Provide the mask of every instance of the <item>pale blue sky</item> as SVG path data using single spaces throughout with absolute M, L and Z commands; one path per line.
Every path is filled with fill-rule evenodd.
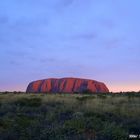
M 77 77 L 93 79 L 105 82 L 110 90 L 113 91 L 140 90 L 140 38 L 139 40 L 140 34 L 140 1 L 138 0 L 62 0 L 19 0 L 0 0 L 0 62 L 1 66 L 0 71 L 0 91 L 7 90 L 26 90 L 26 87 L 30 81 L 52 77 Z

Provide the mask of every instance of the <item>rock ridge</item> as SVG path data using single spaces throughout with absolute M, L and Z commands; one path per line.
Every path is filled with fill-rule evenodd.
M 87 91 L 92 92 L 98 93 L 101 92 L 109 92 L 109 90 L 106 85 L 102 82 L 97 81 L 95 80 L 87 79 L 77 78 L 69 77 L 67 78 L 51 78 L 40 80 L 34 81 L 30 83 L 29 84 L 26 91 L 28 93 L 82 93 Z

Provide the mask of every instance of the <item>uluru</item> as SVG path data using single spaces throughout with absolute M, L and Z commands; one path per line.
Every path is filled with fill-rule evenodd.
M 59 78 L 61 79 L 55 78 L 48 78 L 50 79 L 46 79 L 34 81 L 30 83 L 29 84 L 26 91 L 28 93 L 83 93 L 85 91 L 89 91 L 93 93 L 105 93 L 109 92 L 109 90 L 106 85 L 102 82 L 101 82 L 94 80 L 78 78 Z

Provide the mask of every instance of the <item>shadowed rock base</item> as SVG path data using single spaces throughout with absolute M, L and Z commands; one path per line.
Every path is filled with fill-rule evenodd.
M 28 86 L 26 92 L 31 93 L 75 93 L 92 92 L 110 92 L 104 83 L 93 80 L 86 79 L 74 78 L 62 78 L 60 79 L 50 78 L 48 79 L 40 80 L 31 82 Z

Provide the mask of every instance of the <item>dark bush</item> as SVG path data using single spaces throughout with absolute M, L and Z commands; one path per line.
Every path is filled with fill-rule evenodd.
M 129 95 L 135 98 L 131 98 L 131 102 L 128 102 L 128 95 L 123 93 L 121 94 L 106 94 L 82 95 L 66 95 L 68 96 L 60 95 L 56 95 L 55 94 L 56 98 L 50 98 L 51 95 L 47 96 L 48 95 L 41 96 L 36 94 L 26 95 L 12 95 L 7 95 L 1 94 L 1 98 L 0 117 L 0 140 L 84 140 L 88 139 L 93 140 L 126 140 L 130 133 L 139 133 L 140 127 L 139 107 L 140 107 L 139 98 L 138 94 L 132 95 Z M 108 100 L 102 100 L 106 98 L 107 96 Z M 102 106 L 99 105 L 102 101 Z M 101 107 L 104 105 L 104 108 Z M 45 98 L 47 97 L 47 101 Z
M 102 94 L 98 94 L 97 97 L 101 99 L 106 99 L 108 97 L 106 95 Z
M 81 92 L 84 94 L 93 94 L 93 92 L 91 90 L 87 89 L 86 89 Z
M 95 98 L 94 94 L 93 96 L 87 96 L 89 95 L 86 96 L 76 97 L 77 100 L 83 102 L 81 101 L 85 101 L 90 100 Z
M 17 106 L 21 106 L 22 108 L 22 106 L 33 107 L 39 107 L 41 104 L 42 103 L 41 98 L 20 98 L 22 99 L 17 99 L 19 100 L 15 101 L 15 103 Z

